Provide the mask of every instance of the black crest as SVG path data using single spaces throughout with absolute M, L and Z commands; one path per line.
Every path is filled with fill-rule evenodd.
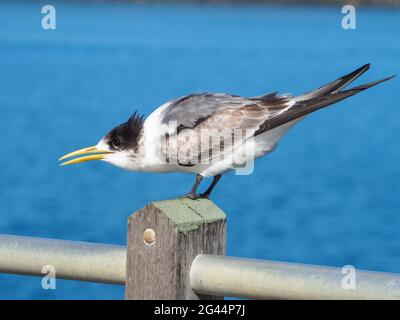
M 135 112 L 127 121 L 123 123 L 116 127 L 112 130 L 106 135 L 107 142 L 111 149 L 116 151 L 121 150 L 130 149 L 137 150 L 138 145 L 138 141 L 142 133 L 143 125 L 144 121 L 144 117 Z

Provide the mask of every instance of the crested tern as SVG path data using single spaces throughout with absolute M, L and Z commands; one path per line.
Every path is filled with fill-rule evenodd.
M 101 160 L 130 171 L 159 172 L 184 172 L 196 174 L 196 179 L 192 189 L 186 196 L 190 198 L 208 197 L 224 172 L 246 166 L 248 162 L 264 155 L 274 150 L 278 142 L 292 126 L 312 112 L 340 101 L 394 77 L 388 77 L 377 81 L 347 89 L 344 88 L 369 69 L 370 65 L 366 64 L 354 71 L 314 90 L 298 96 L 294 96 L 275 92 L 255 97 L 246 97 L 222 93 L 195 93 L 167 102 L 159 107 L 145 119 L 136 112 L 125 122 L 117 126 L 100 139 L 97 145 L 81 149 L 63 156 L 59 160 L 79 156 L 60 165 L 66 165 L 95 160 Z M 213 181 L 202 195 L 197 194 L 197 189 L 203 177 L 213 177 Z

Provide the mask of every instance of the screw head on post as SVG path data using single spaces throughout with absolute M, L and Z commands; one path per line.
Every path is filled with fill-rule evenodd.
M 156 235 L 155 231 L 151 228 L 146 228 L 143 235 L 144 242 L 148 245 L 150 245 L 154 244 Z

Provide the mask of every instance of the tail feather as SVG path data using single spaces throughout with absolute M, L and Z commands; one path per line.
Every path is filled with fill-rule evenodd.
M 333 104 L 356 94 L 395 77 L 395 76 L 388 77 L 380 80 L 365 84 L 346 90 L 339 91 L 339 90 L 353 81 L 368 69 L 369 65 L 365 65 L 352 73 L 316 90 L 303 96 L 303 98 L 308 94 L 308 98 L 300 100 L 296 99 L 296 103 L 286 111 L 276 116 L 266 120 L 255 134 L 257 135 L 277 127 L 305 116 L 306 115 L 317 110 Z
M 393 79 L 397 75 L 393 75 L 380 80 L 365 84 L 358 86 L 348 90 L 348 91 L 359 90 L 357 91 L 362 91 L 372 87 L 386 81 Z

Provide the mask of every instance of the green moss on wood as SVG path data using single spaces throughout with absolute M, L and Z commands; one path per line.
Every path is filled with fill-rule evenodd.
M 197 229 L 202 224 L 220 220 L 225 220 L 226 216 L 224 212 L 220 210 L 217 206 L 207 199 L 192 200 L 183 198 L 184 199 L 178 199 L 154 202 L 152 204 L 168 216 L 171 221 L 177 225 L 179 231 L 186 233 L 186 232 Z

